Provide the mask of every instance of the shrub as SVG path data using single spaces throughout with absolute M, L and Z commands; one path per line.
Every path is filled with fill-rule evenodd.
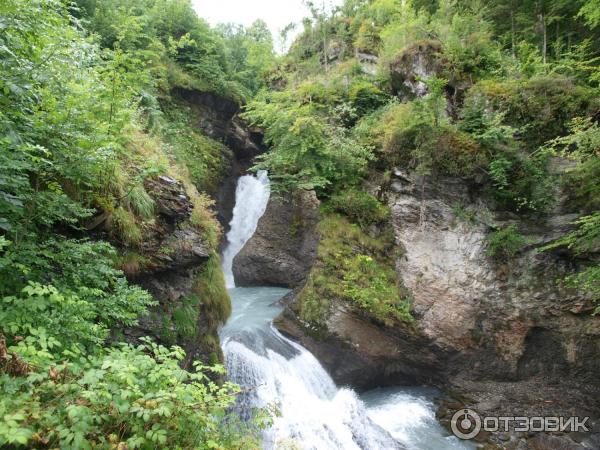
M 514 224 L 512 224 L 489 234 L 486 239 L 487 240 L 488 248 L 487 252 L 489 256 L 500 261 L 507 262 L 515 258 L 515 257 L 523 247 L 527 244 L 528 240 L 518 232 L 518 227 Z
M 368 163 L 373 157 L 371 149 L 354 141 L 343 128 L 329 125 L 318 115 L 310 105 L 303 105 L 295 103 L 283 104 L 272 101 L 256 101 L 248 105 L 245 117 L 252 122 L 265 128 L 265 141 L 273 147 L 271 151 L 259 156 L 255 169 L 264 169 L 269 171 L 273 192 L 287 190 L 291 188 L 314 189 L 321 195 L 326 194 L 332 186 L 339 187 L 354 183 L 365 173 Z
M 367 81 L 358 81 L 351 84 L 348 94 L 349 101 L 353 104 L 357 111 L 361 116 L 383 105 L 387 101 L 385 94 L 376 86 L 372 83 Z
M 473 139 L 466 133 L 461 131 L 455 126 L 444 121 L 436 125 L 430 115 L 424 109 L 426 108 L 421 101 L 393 106 L 385 115 L 379 131 L 386 160 L 391 164 L 415 168 L 426 174 L 468 177 L 474 177 L 487 163 L 487 155 Z
M 599 108 L 600 104 L 597 99 L 596 91 L 587 87 L 576 85 L 567 78 L 556 76 L 540 76 L 524 81 L 483 81 L 477 84 L 467 96 L 474 96 L 483 95 L 487 100 L 489 106 L 504 114 L 506 123 L 523 131 L 523 137 L 528 145 L 535 148 L 556 137 L 567 134 L 569 122 L 575 117 L 594 113 Z
M 547 169 L 549 154 L 543 151 L 537 152 L 532 155 L 528 155 L 521 152 L 510 151 L 498 153 L 489 164 L 488 170 L 493 186 L 492 194 L 501 206 L 516 212 L 530 213 L 535 212 L 539 213 L 547 211 L 555 201 L 555 178 L 548 173 Z
M 577 228 L 569 233 L 541 249 L 543 251 L 564 247 L 568 248 L 577 255 L 592 255 L 596 253 L 600 243 L 600 212 L 595 212 L 594 214 L 582 217 L 575 222 Z M 582 270 L 566 277 L 565 280 L 569 286 L 580 289 L 591 294 L 592 298 L 596 303 L 600 302 L 600 266 L 596 263 L 583 268 Z M 597 305 L 593 314 L 600 314 L 600 305 Z
M 372 195 L 359 189 L 349 189 L 332 196 L 329 203 L 334 210 L 343 214 L 362 227 L 368 226 L 372 224 L 380 223 L 386 220 L 390 216 L 390 211 L 388 207 L 384 205 L 376 198 Z
M 0 414 L 4 420 L 0 427 L 0 447 L 34 447 L 76 449 L 89 448 L 246 448 L 258 446 L 258 433 L 249 426 L 223 421 L 226 408 L 233 404 L 239 388 L 229 383 L 218 386 L 206 375 L 211 372 L 223 373 L 223 367 L 206 367 L 197 365 L 194 373 L 183 371 L 179 364 L 186 354 L 179 348 L 168 349 L 148 342 L 136 348 L 125 344 L 67 362 L 49 355 L 51 341 L 45 343 L 41 341 L 35 351 L 40 356 L 38 365 L 26 367 L 16 376 L 0 373 L 0 384 L 5 395 L 0 399 Z M 24 342 L 8 349 L 23 355 L 25 345 L 33 346 L 31 342 Z M 66 346 L 63 353 L 73 352 Z M 0 347 L 4 337 L 0 334 Z
M 367 20 L 362 22 L 358 30 L 356 39 L 354 43 L 355 48 L 359 51 L 377 55 L 381 44 L 381 39 L 379 35 L 379 31 L 370 20 Z

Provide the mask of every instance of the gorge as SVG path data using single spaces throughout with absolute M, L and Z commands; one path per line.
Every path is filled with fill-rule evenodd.
M 370 449 L 595 450 L 600 448 L 600 56 L 600 0 L 385 0 L 285 1 L 270 12 L 288 12 L 282 4 L 302 3 L 307 16 L 275 33 L 263 18 L 247 24 L 209 24 L 201 4 L 212 1 L 225 13 L 230 2 L 255 14 L 259 0 L 0 0 L 0 448 L 17 449 Z M 479 427 L 467 417 L 543 419 L 544 429 Z M 584 420 L 588 429 L 554 429 L 545 420 Z
M 278 412 L 271 427 L 265 433 L 264 448 L 279 448 L 283 445 L 297 443 L 308 449 L 427 449 L 436 450 L 474 448 L 450 435 L 436 422 L 434 406 L 432 402 L 435 392 L 424 389 L 403 387 L 369 391 L 359 395 L 350 388 L 338 388 L 322 366 L 305 348 L 281 335 L 274 327 L 272 321 L 284 308 L 279 302 L 289 291 L 283 288 L 265 287 L 235 287 L 232 266 L 235 256 L 252 236 L 269 200 L 269 186 L 266 172 L 259 172 L 258 176 L 245 175 L 240 178 L 237 185 L 235 206 L 226 245 L 223 252 L 223 268 L 233 305 L 232 314 L 226 325 L 219 330 L 229 378 L 244 388 L 245 392 L 237 401 L 243 416 L 249 417 L 253 408 L 274 406 Z

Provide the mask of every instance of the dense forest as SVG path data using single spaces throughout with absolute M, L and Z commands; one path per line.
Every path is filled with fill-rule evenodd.
M 274 194 L 313 189 L 322 203 L 318 260 L 299 299 L 299 315 L 318 329 L 330 297 L 340 296 L 384 326 L 413 323 L 409 296 L 403 292 L 393 268 L 393 236 L 385 225 L 390 213 L 383 194 L 365 187 L 389 185 L 392 168 L 401 167 L 427 177 L 457 177 L 481 185 L 486 195 L 518 221 L 535 220 L 553 209 L 559 188 L 568 193 L 572 211 L 579 216 L 571 231 L 539 251 L 565 251 L 579 262 L 561 282 L 586 292 L 591 303 L 600 300 L 600 267 L 596 258 L 600 236 L 600 1 L 594 0 L 479 1 L 475 0 L 349 0 L 329 11 L 309 2 L 310 13 L 286 54 L 277 55 L 275 40 L 262 20 L 249 27 L 227 24 L 211 27 L 193 10 L 189 0 L 3 0 L 0 4 L 0 380 L 0 446 L 4 448 L 256 448 L 273 411 L 260 411 L 252 422 L 241 421 L 230 408 L 241 388 L 221 380 L 224 372 L 217 355 L 182 370 L 185 353 L 173 340 L 126 342 L 122 330 L 135 325 L 158 301 L 131 280 L 154 263 L 145 252 L 145 240 L 157 222 L 156 180 L 163 176 L 180 183 L 194 210 L 183 226 L 201 235 L 208 255 L 205 269 L 197 275 L 190 304 L 213 302 L 215 324 L 226 321 L 230 306 L 218 263 L 222 232 L 212 200 L 225 175 L 227 146 L 196 127 L 181 91 L 209 92 L 240 107 L 246 125 L 261 128 L 268 151 L 258 157 L 253 170 L 268 169 Z M 506 265 L 528 242 L 514 223 L 488 234 L 488 256 Z M 425 55 L 425 72 L 407 78 L 415 60 Z M 174 327 L 183 334 L 188 327 L 185 304 Z M 552 166 L 560 158 L 569 168 L 559 173 Z M 465 220 L 485 221 L 460 208 Z

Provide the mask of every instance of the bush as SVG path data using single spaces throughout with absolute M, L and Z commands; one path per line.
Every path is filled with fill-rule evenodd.
M 497 154 L 489 165 L 488 170 L 493 186 L 492 194 L 502 207 L 516 212 L 529 213 L 535 212 L 540 213 L 546 212 L 555 202 L 555 179 L 547 171 L 549 153 L 543 151 L 530 155 L 519 152 L 506 152 Z
M 520 234 L 516 225 L 512 224 L 489 234 L 486 239 L 488 246 L 487 254 L 497 260 L 504 262 L 508 262 L 512 260 L 527 243 L 528 241 L 525 237 Z
M 359 189 L 350 189 L 332 196 L 329 203 L 334 210 L 343 214 L 362 227 L 368 226 L 374 224 L 380 223 L 388 219 L 390 212 L 389 208 L 381 203 L 378 199 L 366 192 Z
M 479 83 L 470 91 L 469 96 L 476 96 L 480 95 L 487 99 L 489 106 L 504 114 L 505 120 L 507 124 L 522 130 L 522 136 L 528 145 L 535 148 L 556 137 L 567 134 L 570 122 L 574 117 L 587 115 L 595 113 L 600 107 L 596 91 L 587 87 L 576 85 L 569 79 L 558 76 L 540 76 L 524 81 L 484 81 Z
M 0 425 L 0 447 L 36 447 L 73 449 L 96 448 L 250 448 L 258 445 L 258 433 L 249 426 L 224 421 L 226 408 L 233 404 L 239 388 L 229 383 L 219 386 L 209 380 L 208 372 L 224 373 L 223 367 L 206 367 L 197 365 L 195 374 L 184 371 L 178 366 L 186 354 L 179 348 L 167 349 L 149 342 L 137 347 L 124 344 L 89 356 L 76 358 L 69 362 L 48 355 L 53 341 L 41 342 L 35 351 L 22 349 L 27 345 L 32 346 L 32 342 L 23 342 L 7 349 L 0 333 L 0 351 L 14 351 L 18 354 L 38 354 L 38 364 L 34 367 L 21 360 L 20 370 L 12 375 L 0 372 L 0 385 L 4 394 L 0 400 L 0 415 L 4 420 Z M 66 354 L 74 351 L 65 346 L 62 351 Z
M 356 109 L 360 116 L 364 115 L 371 111 L 376 109 L 384 104 L 387 100 L 385 94 L 377 87 L 373 83 L 366 81 L 358 81 L 350 85 L 348 95 L 349 99 Z
M 248 105 L 245 116 L 248 120 L 265 129 L 265 141 L 272 146 L 272 150 L 258 157 L 258 162 L 254 168 L 268 170 L 274 192 L 295 188 L 304 189 L 315 189 L 319 195 L 326 195 L 331 188 L 354 184 L 365 173 L 368 163 L 373 157 L 371 149 L 358 143 L 342 128 L 330 125 L 322 117 L 315 113 L 314 108 L 310 105 L 299 104 L 286 98 L 282 99 L 277 95 L 273 95 L 271 100 L 256 101 Z M 286 103 L 277 103 L 279 99 Z
M 385 114 L 379 127 L 384 155 L 389 164 L 415 168 L 426 174 L 467 177 L 474 177 L 487 163 L 487 155 L 481 149 L 477 142 L 466 133 L 461 131 L 455 126 L 442 120 L 436 125 L 430 115 L 425 110 L 425 105 L 418 101 L 412 103 L 395 105 Z

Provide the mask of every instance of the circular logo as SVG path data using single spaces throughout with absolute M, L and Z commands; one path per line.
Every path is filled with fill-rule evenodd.
M 467 440 L 474 438 L 480 432 L 482 425 L 481 418 L 475 411 L 468 409 L 460 409 L 452 416 L 451 423 L 451 429 L 454 435 L 460 439 Z

